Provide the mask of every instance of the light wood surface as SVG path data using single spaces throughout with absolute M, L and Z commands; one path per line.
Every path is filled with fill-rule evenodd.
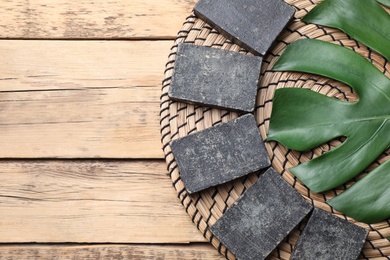
M 185 18 L 191 11 L 196 1 L 192 0 L 112 0 L 81 0 L 77 1 L 59 0 L 2 0 L 0 7 L 1 18 L 0 23 L 0 34 L 2 38 L 42 39 L 60 39 L 64 38 L 71 39 L 110 39 L 133 38 L 150 38 L 155 39 L 174 38 Z
M 75 260 L 87 260 L 106 259 L 115 260 L 130 259 L 134 260 L 149 259 L 165 259 L 172 260 L 176 259 L 185 260 L 192 260 L 196 259 L 209 260 L 220 260 L 224 259 L 211 245 L 203 244 L 193 244 L 189 245 L 112 245 L 72 246 L 37 246 L 33 245 L 29 246 L 0 246 L 0 260 L 16 259 L 18 256 L 21 259 L 47 259 L 66 260 L 70 259 Z
M 0 24 L 0 211 L 0 259 L 223 259 L 219 253 L 207 243 L 181 205 L 167 172 L 161 149 L 159 119 L 159 97 L 164 68 L 172 42 L 185 19 L 191 12 L 196 0 L 145 0 L 79 1 L 49 0 L 21 1 L 0 0 L 1 19 Z
M 193 224 L 180 203 L 167 175 L 165 163 L 160 161 L 104 161 L 100 160 L 88 161 L 6 161 L 0 162 L 0 196 L 1 202 L 0 227 L 0 243 L 33 242 L 51 243 L 56 242 L 101 243 L 177 243 L 200 242 L 205 241 L 203 237 Z
M 0 67 L 0 133 L 0 157 L 7 158 L 158 158 L 163 158 L 159 121 L 159 99 L 164 67 L 173 41 L 15 41 L 2 40 L 0 44 L 0 55 L 5 65 Z
M 1 92 L 8 91 L 82 90 L 87 89 L 106 89 L 111 88 L 115 89 L 122 88 L 153 87 L 153 93 L 147 93 L 137 92 L 132 95 L 140 101 L 158 101 L 164 69 L 170 49 L 173 44 L 173 40 L 151 41 L 127 41 L 123 40 L 109 41 L 97 41 L 93 40 L 83 41 L 57 40 L 0 40 L 0 54 L 2 65 L 0 69 L 0 82 Z

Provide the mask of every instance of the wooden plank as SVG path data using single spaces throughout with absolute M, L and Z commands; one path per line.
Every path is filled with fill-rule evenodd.
M 0 147 L 0 157 L 5 158 L 124 158 L 163 158 L 163 153 L 161 147 L 160 135 L 158 94 L 152 90 L 133 88 L 120 89 L 72 90 L 58 91 L 16 92 L 0 93 Z M 157 101 L 147 101 L 153 98 Z M 144 96 L 144 101 L 140 100 Z
M 161 82 L 164 76 L 165 64 L 168 60 L 168 55 L 173 42 L 169 41 L 34 41 L 0 40 L 0 91 L 5 91 L 69 89 L 102 88 L 147 87 L 154 86 L 156 93 L 161 86 Z
M 26 1 L 22 0 L 2 0 L 0 6 L 2 17 L 0 24 L 0 38 L 20 38 L 87 39 L 95 39 L 142 38 L 173 38 L 186 18 L 190 13 L 195 4 L 196 0 L 124 0 L 83 0 L 77 1 L 55 0 Z
M 45 157 L 78 158 L 163 158 L 163 153 L 161 149 L 159 118 L 159 99 L 164 67 L 171 44 L 171 41 L 109 42 L 99 42 L 91 41 L 77 42 L 55 41 L 0 41 L 0 55 L 2 59 L 0 66 L 0 146 L 0 158 L 40 158 Z
M 78 246 L 54 245 L 50 246 L 38 245 L 30 245 L 26 246 L 16 245 L 17 246 L 3 245 L 0 246 L 0 260 L 6 260 L 27 259 L 55 259 L 57 260 L 68 259 L 79 260 L 77 259 L 88 260 L 111 259 L 154 259 L 177 260 L 190 260 L 194 259 L 211 260 L 221 260 L 225 259 L 218 251 L 209 244 L 201 244 L 179 245 L 98 245 Z
M 201 242 L 206 241 L 191 220 L 180 202 L 169 178 L 166 174 L 166 164 L 160 161 L 37 161 L 0 161 L 0 168 L 0 230 L 0 243 L 20 243 L 31 242 L 52 243 L 56 242 L 97 243 L 178 243 Z

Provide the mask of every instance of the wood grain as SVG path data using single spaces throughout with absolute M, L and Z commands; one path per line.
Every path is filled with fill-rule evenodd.
M 178 243 L 201 242 L 205 241 L 202 235 L 191 221 L 180 202 L 169 178 L 166 174 L 166 164 L 160 161 L 43 161 L 0 161 L 0 243 L 39 242 L 43 243 L 64 242 L 89 243 Z
M 109 1 L 103 0 L 82 0 L 78 1 L 56 0 L 42 0 L 38 1 L 24 0 L 2 0 L 0 6 L 2 17 L 0 21 L 0 37 L 3 38 L 64 39 L 112 39 L 135 38 L 174 38 L 186 16 L 189 15 L 196 1 L 192 0 L 113 0 Z
M 0 146 L 0 157 L 7 158 L 162 158 L 159 109 L 159 99 L 164 66 L 171 45 L 170 41 L 103 42 L 93 41 L 78 42 L 56 41 L 0 41 L 0 54 L 2 58 L 0 69 Z
M 165 41 L 43 41 L 0 40 L 0 91 L 26 91 L 72 89 L 101 88 L 154 87 L 156 92 L 153 101 L 157 101 L 156 97 L 160 95 L 161 82 L 164 77 L 165 64 L 168 60 L 168 55 L 173 42 L 169 40 Z M 137 98 L 143 101 L 150 101 L 148 93 L 140 92 Z
M 41 245 L 15 246 L 4 245 L 0 246 L 0 260 L 14 260 L 23 258 L 28 260 L 37 259 L 50 259 L 63 260 L 67 259 L 78 260 L 91 260 L 110 259 L 114 260 L 118 259 L 130 259 L 134 260 L 147 259 L 184 260 L 202 259 L 205 260 L 221 260 L 226 259 L 216 251 L 210 244 L 192 244 L 187 246 L 179 245 L 102 245 L 80 246 L 68 246 L 64 245 L 46 246 Z

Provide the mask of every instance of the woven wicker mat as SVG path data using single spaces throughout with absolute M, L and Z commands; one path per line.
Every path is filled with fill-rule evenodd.
M 208 228 L 213 225 L 243 192 L 251 186 L 258 178 L 256 173 L 232 182 L 191 195 L 186 192 L 169 145 L 171 140 L 208 128 L 218 123 L 227 121 L 237 117 L 237 113 L 171 101 L 167 95 L 174 66 L 177 44 L 183 42 L 240 52 L 247 54 L 247 52 L 222 36 L 210 26 L 192 14 L 185 21 L 172 48 L 166 68 L 162 89 L 161 104 L 161 129 L 163 148 L 170 177 L 181 201 L 186 211 L 203 234 L 218 250 L 222 254 L 231 259 L 235 258 L 211 233 Z M 271 72 L 271 68 L 287 44 L 302 38 L 313 38 L 338 44 L 354 50 L 368 59 L 386 75 L 390 77 L 390 66 L 385 59 L 340 31 L 311 24 L 305 24 L 299 20 L 320 1 L 306 0 L 287 0 L 286 2 L 292 5 L 296 8 L 295 18 L 282 33 L 264 60 L 261 73 L 262 77 L 259 85 L 255 113 L 262 138 L 266 138 L 272 106 L 272 100 L 275 89 L 288 87 L 301 88 L 307 88 L 341 100 L 356 101 L 357 97 L 348 86 L 332 80 L 318 76 L 300 73 L 284 72 Z M 387 238 L 390 234 L 390 220 L 371 225 L 357 222 L 335 211 L 324 202 L 341 192 L 365 174 L 365 172 L 352 181 L 334 190 L 321 194 L 312 193 L 288 171 L 288 168 L 316 157 L 340 144 L 344 140 L 340 138 L 306 153 L 300 153 L 290 150 L 279 144 L 272 142 L 266 143 L 266 147 L 271 158 L 273 167 L 306 199 L 315 206 L 370 230 L 368 239 L 360 256 L 363 259 L 390 259 L 390 243 Z M 295 229 L 278 247 L 268 258 L 272 259 L 289 259 L 293 248 L 301 231 L 302 226 Z M 389 149 L 366 171 L 371 170 L 390 157 Z

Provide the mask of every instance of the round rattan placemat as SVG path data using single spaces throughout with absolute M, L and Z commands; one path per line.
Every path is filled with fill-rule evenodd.
M 169 145 L 170 141 L 232 119 L 238 117 L 237 113 L 211 108 L 191 105 L 170 100 L 167 93 L 169 88 L 175 60 L 177 45 L 183 42 L 206 46 L 244 53 L 250 55 L 247 51 L 232 43 L 199 18 L 192 14 L 187 18 L 172 47 L 166 67 L 161 96 L 161 131 L 163 147 L 170 177 L 181 201 L 192 220 L 203 234 L 218 250 L 222 254 L 231 260 L 235 257 L 212 235 L 209 229 L 235 201 L 246 190 L 258 179 L 258 175 L 252 174 L 229 183 L 212 188 L 190 196 L 186 191 Z M 272 100 L 275 89 L 289 87 L 310 89 L 331 97 L 352 102 L 357 100 L 356 94 L 347 86 L 331 79 L 309 74 L 288 72 L 275 72 L 271 71 L 272 66 L 278 58 L 286 45 L 301 38 L 313 38 L 338 44 L 354 50 L 364 56 L 386 75 L 390 77 L 390 66 L 386 60 L 379 55 L 338 30 L 301 22 L 300 19 L 317 4 L 320 0 L 285 0 L 296 9 L 295 17 L 281 34 L 272 48 L 264 58 L 261 73 L 261 80 L 259 84 L 255 114 L 262 138 L 266 139 L 272 106 Z M 272 165 L 283 177 L 293 187 L 306 199 L 315 206 L 327 211 L 369 230 L 368 239 L 360 256 L 363 259 L 390 259 L 390 242 L 387 238 L 390 234 L 390 220 L 385 221 L 371 225 L 357 222 L 335 211 L 324 202 L 340 193 L 364 175 L 365 173 L 348 183 L 334 190 L 319 194 L 312 193 L 288 171 L 289 168 L 318 156 L 340 144 L 344 139 L 339 138 L 310 151 L 305 153 L 294 152 L 275 142 L 266 142 L 266 147 L 271 158 Z M 289 259 L 293 248 L 301 231 L 302 227 L 297 227 L 278 247 L 268 258 L 273 259 Z M 366 170 L 371 170 L 390 157 L 390 150 L 387 150 L 379 159 Z

